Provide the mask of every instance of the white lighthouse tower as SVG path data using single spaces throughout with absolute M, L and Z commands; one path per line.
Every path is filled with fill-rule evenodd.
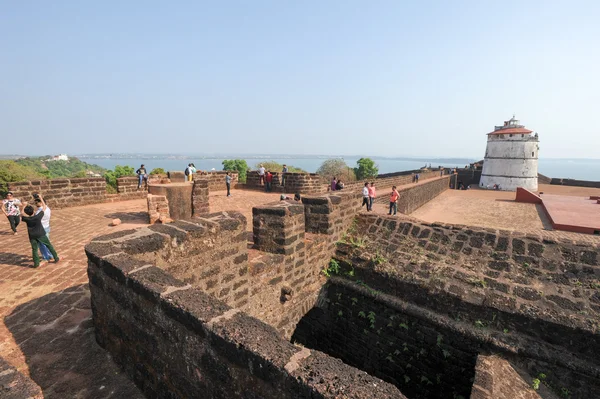
M 480 184 L 481 187 L 492 187 L 497 184 L 501 190 L 510 191 L 516 191 L 516 187 L 522 187 L 532 191 L 538 191 L 538 160 L 539 142 L 537 133 L 532 136 L 532 131 L 519 124 L 514 116 L 509 121 L 505 121 L 503 126 L 496 126 L 494 131 L 488 134 L 487 144 Z

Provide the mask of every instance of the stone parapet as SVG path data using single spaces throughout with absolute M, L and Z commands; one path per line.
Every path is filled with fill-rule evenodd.
M 192 212 L 193 216 L 210 213 L 209 199 L 210 185 L 208 179 L 198 179 L 193 181 L 192 200 Z
M 71 179 L 56 179 L 33 181 L 9 183 L 8 191 L 12 191 L 15 197 L 30 202 L 33 200 L 33 193 L 41 193 L 49 206 L 53 208 L 62 208 L 104 202 L 106 199 L 106 182 L 104 178 L 73 178 Z
M 243 308 L 262 305 L 249 303 L 253 276 L 248 267 L 245 234 L 245 221 L 242 214 L 230 213 L 210 214 L 203 218 L 119 232 L 93 240 L 86 248 L 93 315 L 97 341 L 127 373 L 146 396 L 190 398 L 199 396 L 228 398 L 251 397 L 274 398 L 404 398 L 397 388 L 320 352 L 308 350 L 295 346 L 280 336 L 274 328 L 244 313 Z
M 200 171 L 193 176 L 194 180 L 205 180 L 208 182 L 208 186 L 209 190 L 214 191 L 221 191 L 226 190 L 226 183 L 225 178 L 228 171 Z M 231 178 L 231 187 L 233 188 L 237 185 L 238 181 L 238 171 L 229 171 Z
M 272 253 L 289 255 L 295 251 L 297 243 L 304 240 L 305 227 L 304 206 L 301 204 L 285 201 L 271 205 L 259 206 L 253 208 L 253 230 L 254 248 L 263 251 Z
M 273 176 L 272 186 L 272 190 L 276 192 L 298 193 L 303 195 L 306 194 L 317 194 L 326 192 L 326 188 L 321 181 L 319 175 L 315 173 L 286 173 L 285 182 L 285 186 L 281 185 L 281 172 L 272 172 Z M 247 179 L 244 188 L 251 189 L 264 189 L 264 185 L 260 183 L 260 178 L 257 171 L 247 171 Z
M 449 188 L 450 184 L 450 179 L 456 175 L 447 175 L 442 177 L 433 177 L 424 182 L 420 182 L 419 184 L 404 186 L 398 188 L 399 195 L 398 202 L 398 211 L 405 214 L 410 214 L 436 197 Z M 376 202 L 381 203 L 389 204 L 389 193 L 380 193 L 380 197 Z

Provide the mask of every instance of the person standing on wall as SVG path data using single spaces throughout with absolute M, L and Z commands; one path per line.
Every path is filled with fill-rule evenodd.
M 369 211 L 372 211 L 372 208 L 374 200 L 376 196 L 376 190 L 374 184 L 374 182 L 371 182 L 369 188 L 368 186 L 369 196 Z
M 394 215 L 398 214 L 397 213 L 397 203 L 399 196 L 399 194 L 396 188 L 396 186 L 392 186 L 392 191 L 390 197 L 390 202 L 389 211 L 388 215 L 392 215 L 392 210 Z
M 281 178 L 281 185 L 285 187 L 286 175 L 288 172 L 288 168 L 286 164 L 284 164 L 282 169 Z
M 273 176 L 271 172 L 269 171 L 267 171 L 264 178 L 265 180 L 266 193 L 267 192 L 271 192 L 272 188 L 272 182 Z
M 259 176 L 259 184 L 265 184 L 265 169 L 261 163 L 259 166 L 258 172 Z
M 186 168 L 184 172 L 184 181 L 187 182 L 189 180 L 191 180 L 191 162 Z
M 188 181 L 192 181 L 195 173 L 197 171 L 194 164 L 190 162 L 189 167 Z
M 54 263 L 59 263 L 59 257 L 47 236 L 42 224 L 42 219 L 47 208 L 42 196 L 40 194 L 39 199 L 41 204 L 42 210 L 38 213 L 34 215 L 34 208 L 30 205 L 25 206 L 24 212 L 27 216 L 22 217 L 23 222 L 27 224 L 29 238 L 32 250 L 32 255 L 34 263 L 34 268 L 40 267 L 40 261 L 38 253 L 39 245 L 44 244 L 50 252 L 54 259 Z
M 365 184 L 362 190 L 363 201 L 361 207 L 361 208 L 366 205 L 367 209 L 368 212 L 369 210 L 369 189 L 368 187 L 369 183 L 367 182 L 365 182 Z
M 138 184 L 137 189 L 140 189 L 145 179 L 147 183 L 147 172 L 144 164 L 142 164 L 138 170 L 137 169 L 136 173 L 138 176 Z
M 8 192 L 2 204 L 2 210 L 4 214 L 8 219 L 10 224 L 11 229 L 16 236 L 17 233 L 17 228 L 21 221 L 20 210 L 21 200 L 14 198 L 14 197 L 12 192 Z
M 231 181 L 232 179 L 230 175 L 230 172 L 227 172 L 225 177 L 227 192 L 227 197 L 231 197 L 230 191 Z
M 49 240 L 51 211 L 50 207 L 46 205 L 46 209 L 43 216 L 41 221 L 47 237 Z M 46 246 L 42 243 L 39 244 L 40 253 L 45 261 L 49 261 L 52 257 L 51 253 Z M 42 211 L 43 211 L 41 200 L 38 195 L 34 195 L 36 207 L 37 206 L 36 215 Z

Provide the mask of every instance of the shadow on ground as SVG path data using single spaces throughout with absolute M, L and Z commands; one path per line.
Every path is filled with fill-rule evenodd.
M 29 248 L 29 255 L 25 255 L 12 253 L 8 253 L 4 252 L 0 253 L 0 264 L 13 265 L 21 267 L 33 267 L 33 260 L 31 255 L 31 251 Z
M 5 323 L 24 355 L 29 368 L 30 376 L 42 389 L 46 399 L 59 398 L 143 398 L 142 394 L 111 359 L 109 355 L 95 341 L 88 285 L 79 285 L 55 293 L 49 294 L 19 306 L 5 318 Z
M 544 230 L 553 230 L 553 227 L 544 209 L 543 205 L 539 204 L 535 204 L 536 208 L 536 210 L 539 216 L 543 226 Z
M 105 218 L 110 219 L 120 219 L 124 223 L 148 223 L 149 219 L 148 218 L 148 212 L 115 212 L 108 214 L 104 215 Z

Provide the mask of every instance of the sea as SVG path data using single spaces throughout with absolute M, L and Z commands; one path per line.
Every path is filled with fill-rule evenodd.
M 325 155 L 312 156 L 278 155 L 202 155 L 118 154 L 83 154 L 74 156 L 88 163 L 95 164 L 107 169 L 113 169 L 117 165 L 134 167 L 136 169 L 143 163 L 149 171 L 155 168 L 161 168 L 167 171 L 184 171 L 188 163 L 194 163 L 198 170 L 223 170 L 222 162 L 226 159 L 245 159 L 250 169 L 256 169 L 261 162 L 273 161 L 282 164 L 292 165 L 308 172 L 315 172 L 326 159 L 336 158 L 344 160 L 350 167 L 354 167 L 360 156 L 347 156 Z M 578 179 L 585 180 L 600 181 L 600 159 L 572 159 L 540 158 L 538 165 L 538 172 L 549 177 Z M 441 158 L 437 157 L 425 158 L 397 157 L 393 158 L 371 157 L 379 168 L 379 173 L 390 173 L 399 171 L 412 170 L 431 165 L 433 167 L 443 166 L 448 168 L 463 167 L 481 159 L 463 158 Z

